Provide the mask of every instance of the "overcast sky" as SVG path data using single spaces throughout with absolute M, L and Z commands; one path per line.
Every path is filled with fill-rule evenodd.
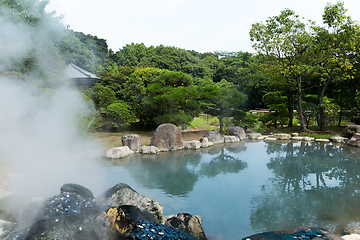
M 97 36 L 107 40 L 109 47 L 116 51 L 129 43 L 143 43 L 148 47 L 152 45 L 157 46 L 161 44 L 201 52 L 228 51 L 246 51 L 253 52 L 248 35 L 252 23 L 264 21 L 269 17 L 279 15 L 281 10 L 288 8 L 295 11 L 299 16 L 316 21 L 317 25 L 321 25 L 322 21 L 321 17 L 325 6 L 327 2 L 336 3 L 338 0 L 51 0 L 46 11 L 56 11 L 56 16 L 63 15 L 63 23 L 74 30 Z M 360 0 L 344 0 L 345 6 L 349 10 L 348 14 L 355 20 L 360 20 Z

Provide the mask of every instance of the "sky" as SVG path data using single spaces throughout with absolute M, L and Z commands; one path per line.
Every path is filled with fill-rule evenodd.
M 248 32 L 254 22 L 264 22 L 269 17 L 280 15 L 281 10 L 288 8 L 292 10 L 301 17 L 315 21 L 318 25 L 322 25 L 322 15 L 327 2 L 336 3 L 336 0 L 226 0 L 116 0 L 51 0 L 46 9 L 48 12 L 55 11 L 57 16 L 63 16 L 62 22 L 73 30 L 93 35 L 106 40 L 109 46 L 113 51 L 117 51 L 127 44 L 136 43 L 144 43 L 147 47 L 160 45 L 173 46 L 184 49 L 200 52 L 226 51 L 233 52 L 243 51 L 253 52 Z M 348 15 L 360 22 L 360 0 L 343 0 L 348 11 Z

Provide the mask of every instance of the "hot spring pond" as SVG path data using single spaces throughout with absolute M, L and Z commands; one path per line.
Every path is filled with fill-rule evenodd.
M 164 206 L 164 215 L 176 214 L 180 212 L 186 212 L 196 215 L 201 215 L 203 220 L 202 225 L 207 234 L 217 235 L 222 239 L 239 239 L 252 234 L 266 231 L 279 230 L 302 225 L 311 224 L 323 227 L 336 234 L 341 235 L 343 229 L 349 225 L 356 226 L 360 219 L 360 149 L 343 145 L 335 145 L 331 143 L 307 142 L 276 142 L 272 143 L 243 141 L 235 144 L 224 144 L 200 150 L 187 150 L 151 155 L 145 155 L 136 154 L 121 160 L 108 162 L 106 167 L 107 177 L 106 182 L 110 186 L 123 182 L 128 184 L 139 193 L 157 200 Z

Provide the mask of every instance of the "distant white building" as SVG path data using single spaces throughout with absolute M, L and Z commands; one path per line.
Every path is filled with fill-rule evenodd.
M 96 82 L 97 83 L 101 82 L 101 78 L 97 77 L 96 75 L 77 66 L 72 63 L 71 63 L 66 67 L 65 72 L 65 74 L 67 78 L 69 78 L 71 84 L 73 85 L 82 92 L 94 86 Z

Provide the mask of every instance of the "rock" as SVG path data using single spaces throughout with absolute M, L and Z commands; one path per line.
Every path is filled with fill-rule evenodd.
M 286 140 L 291 139 L 291 135 L 289 134 L 283 134 L 279 133 L 281 134 L 274 134 L 273 137 L 274 137 L 278 140 Z
M 313 239 L 342 240 L 340 237 L 328 232 L 324 229 L 316 226 L 309 225 L 305 225 L 305 226 L 296 227 L 281 231 L 278 231 L 266 232 L 253 235 L 243 238 L 242 240 L 269 240 L 290 239 Z
M 303 137 L 299 136 L 295 136 L 290 139 L 297 141 L 302 141 L 303 139 Z
M 151 222 L 155 222 L 155 218 L 152 214 L 145 210 L 141 210 L 135 206 L 127 205 L 121 205 L 123 206 L 112 207 L 108 209 L 102 214 L 96 217 L 96 222 L 94 230 L 99 239 L 127 239 L 131 234 L 136 223 L 140 220 L 147 220 Z
M 223 136 L 225 144 L 226 143 L 235 143 L 240 141 L 240 139 L 236 136 Z
M 105 156 L 108 158 L 114 158 L 114 159 L 118 158 L 122 158 L 127 156 L 133 153 L 135 153 L 127 146 L 121 146 L 123 147 L 118 147 L 112 148 L 108 150 L 105 152 Z
M 315 139 L 316 138 L 308 137 L 304 137 L 303 136 L 302 141 L 314 141 Z
M 193 240 L 197 240 L 197 238 L 196 238 L 190 234 L 182 231 L 172 226 L 169 226 L 161 224 L 154 223 L 146 220 L 139 220 L 135 225 L 131 234 L 129 238 L 127 239 L 139 239 L 143 240 L 154 239 L 174 239 Z
M 200 139 L 201 146 L 202 148 L 206 148 L 214 145 L 214 143 L 210 142 L 207 137 L 204 137 Z
M 182 130 L 173 124 L 168 123 L 158 126 L 158 127 L 154 133 L 153 137 L 152 135 L 150 146 L 155 146 L 161 151 L 165 151 L 178 150 L 183 149 L 184 145 L 184 144 L 181 131 Z
M 250 133 L 246 135 L 248 136 L 247 137 L 250 139 L 257 139 L 262 135 L 259 133 Z
M 99 239 L 98 236 L 94 235 L 95 217 L 101 213 L 100 209 L 96 204 L 95 200 L 86 199 L 76 192 L 63 192 L 58 195 L 52 197 L 46 200 L 36 217 L 34 222 L 29 229 L 25 236 L 25 240 L 36 239 L 84 239 L 95 240 Z
M 299 133 L 291 133 L 292 138 L 293 137 L 295 137 L 299 136 Z
M 258 140 L 263 140 L 269 137 L 267 136 L 261 136 L 256 139 Z
M 360 235 L 358 234 L 351 234 L 349 235 L 345 235 L 341 237 L 343 240 L 360 240 Z
M 347 125 L 349 126 L 345 126 L 347 127 L 342 131 L 341 136 L 344 137 L 351 139 L 352 136 L 356 133 L 360 133 L 360 125 Z
M 276 141 L 277 139 L 273 137 L 268 137 L 263 140 L 265 141 Z
M 315 139 L 316 142 L 330 142 L 330 140 L 328 139 Z
M 128 146 L 132 151 L 137 152 L 140 150 L 141 146 L 141 139 L 140 135 L 136 134 L 132 134 L 130 135 L 126 135 L 121 137 L 122 145 L 123 146 Z
M 192 235 L 198 239 L 201 240 L 205 240 L 207 239 L 205 235 L 205 233 L 201 225 L 201 220 L 196 216 L 186 213 L 180 213 L 175 216 L 169 218 L 165 221 L 165 225 L 172 226 Z
M 60 189 L 60 193 L 68 192 L 73 193 L 77 193 L 82 197 L 86 199 L 88 199 L 93 200 L 94 198 L 93 193 L 88 189 L 87 188 L 77 184 L 71 183 L 66 183 L 68 184 L 64 184 Z
M 360 133 L 355 133 L 352 137 L 347 143 L 348 145 L 353 146 L 360 147 Z
M 208 141 L 214 143 L 212 144 L 217 144 L 224 143 L 224 139 L 222 135 L 221 136 L 220 132 L 216 131 L 210 131 L 206 132 L 204 136 L 202 136 L 208 138 Z
M 331 137 L 330 140 L 330 141 L 338 143 L 346 143 L 350 140 L 348 138 L 337 136 L 333 136 L 335 137 Z
M 141 147 L 139 152 L 145 154 L 155 154 L 161 151 L 156 147 L 154 146 L 143 146 Z
M 231 135 L 236 136 L 240 139 L 238 140 L 242 140 L 246 139 L 246 135 L 244 129 L 240 127 L 229 127 L 227 130 L 227 132 Z
M 147 210 L 155 216 L 156 222 L 161 223 L 163 216 L 163 206 L 157 201 L 148 197 L 142 195 L 138 193 L 134 190 L 128 185 L 123 183 L 120 183 L 109 189 L 99 197 L 97 199 L 98 204 L 104 207 L 112 206 L 127 205 L 132 205 L 137 207 L 141 209 Z
M 184 144 L 184 149 L 197 149 L 201 148 L 201 142 L 197 140 L 188 140 L 190 141 L 185 141 Z

